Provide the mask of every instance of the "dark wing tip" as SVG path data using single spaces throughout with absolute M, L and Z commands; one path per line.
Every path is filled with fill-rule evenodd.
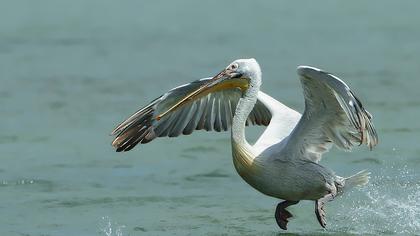
M 116 136 L 111 145 L 116 149 L 116 152 L 124 152 L 129 151 L 135 147 L 139 143 L 146 143 L 152 141 L 156 136 L 152 123 L 153 119 L 155 100 L 150 104 L 144 108 L 138 111 L 131 116 L 119 125 L 113 130 L 111 134 Z
M 116 150 L 116 152 L 124 152 L 129 151 L 134 148 L 137 144 L 141 143 L 144 144 L 149 142 L 156 138 L 156 134 L 155 134 L 152 126 L 149 126 L 141 124 L 138 126 L 128 127 L 127 129 L 123 131 L 116 137 L 112 143 L 112 145 Z
M 359 121 L 359 125 L 363 125 L 360 127 L 361 137 L 362 135 L 361 143 L 365 143 L 369 148 L 371 151 L 378 143 L 378 136 L 375 128 L 372 121 L 372 116 L 364 107 L 362 103 L 351 90 L 349 92 L 354 99 L 356 103 L 354 106 L 357 106 L 358 109 L 357 109 Z

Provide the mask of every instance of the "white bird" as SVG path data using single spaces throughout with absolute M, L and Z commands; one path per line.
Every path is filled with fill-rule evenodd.
M 345 83 L 336 76 L 313 67 L 299 66 L 297 70 L 304 91 L 305 109 L 303 115 L 260 91 L 262 76 L 259 64 L 255 59 L 240 59 L 234 61 L 214 77 L 201 79 L 175 88 L 159 97 L 135 113 L 115 128 L 112 134 L 116 136 L 112 144 L 118 152 L 130 150 L 139 143 L 148 143 L 157 137 L 186 135 L 191 134 L 194 130 L 225 131 L 231 127 L 231 138 L 233 162 L 237 172 L 249 185 L 266 195 L 285 200 L 277 205 L 275 217 L 280 228 L 287 230 L 288 218 L 293 216 L 286 208 L 297 203 L 301 200 L 315 200 L 315 212 L 321 227 L 326 227 L 324 204 L 350 187 L 363 185 L 368 182 L 369 172 L 363 171 L 346 178 L 339 176 L 329 169 L 319 164 L 322 155 L 335 145 L 344 150 L 349 150 L 355 145 L 366 144 L 370 149 L 378 143 L 377 134 L 371 121 L 372 117 L 364 108 L 359 100 Z M 245 138 L 245 126 L 250 124 L 268 126 L 254 145 L 250 145 Z

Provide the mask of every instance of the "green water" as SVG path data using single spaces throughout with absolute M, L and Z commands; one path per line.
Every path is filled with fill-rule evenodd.
M 256 57 L 263 69 L 263 90 L 288 105 L 302 112 L 303 96 L 295 71 L 297 65 L 304 64 L 316 66 L 337 74 L 351 86 L 373 115 L 380 139 L 380 145 L 371 153 L 364 147 L 349 153 L 334 150 L 325 156 L 322 163 L 344 176 L 366 168 L 372 172 L 371 183 L 366 187 L 352 191 L 327 205 L 328 230 L 321 230 L 314 215 L 312 202 L 304 202 L 292 208 L 295 217 L 289 224 L 289 233 L 309 235 L 380 234 L 420 234 L 420 173 L 420 148 L 418 141 L 420 130 L 420 63 L 420 25 L 420 1 L 194 1 L 50 1 L 4 1 L 0 8 L 0 229 L 0 235 L 246 235 L 277 235 L 283 232 L 276 226 L 273 215 L 278 200 L 263 195 L 250 188 L 236 173 L 232 165 L 228 133 L 196 132 L 192 135 L 175 139 L 163 138 L 124 154 L 114 152 L 110 145 L 112 138 L 108 135 L 115 125 L 138 108 L 172 87 L 203 77 L 214 75 L 234 59 Z M 260 129 L 251 129 L 247 134 L 254 140 Z

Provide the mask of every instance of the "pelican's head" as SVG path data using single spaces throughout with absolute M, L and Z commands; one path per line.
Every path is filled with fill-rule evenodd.
M 241 78 L 249 80 L 250 83 L 261 83 L 261 71 L 260 67 L 258 63 L 254 58 L 249 58 L 251 59 L 239 59 L 232 62 L 225 70 L 229 70 L 229 69 L 233 70 L 240 75 Z
M 240 59 L 236 60 L 229 64 L 226 68 L 216 75 L 210 79 L 206 79 L 204 84 L 181 99 L 177 103 L 171 107 L 165 112 L 157 116 L 156 119 L 158 120 L 166 114 L 191 101 L 197 99 L 206 95 L 210 93 L 215 92 L 222 90 L 235 88 L 240 89 L 244 94 L 250 87 L 258 89 L 261 83 L 261 71 L 260 67 L 258 63 L 253 57 L 249 59 Z

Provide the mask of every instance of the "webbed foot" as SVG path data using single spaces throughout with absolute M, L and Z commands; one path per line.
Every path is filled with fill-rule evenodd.
M 324 196 L 324 197 L 319 199 L 315 201 L 315 213 L 318 221 L 323 228 L 327 227 L 326 226 L 326 213 L 324 207 L 325 207 L 325 203 L 334 199 L 335 196 L 336 195 L 331 193 Z
M 275 217 L 277 223 L 280 228 L 284 230 L 288 230 L 287 229 L 288 218 L 294 217 L 293 216 L 288 210 L 284 209 L 290 206 L 290 205 L 294 205 L 298 203 L 300 201 L 287 201 L 287 200 L 278 204 L 276 208 Z
M 315 213 L 318 221 L 323 228 L 327 227 L 326 226 L 326 218 L 325 220 L 326 214 L 324 208 L 325 204 L 326 203 L 319 200 L 316 200 L 315 203 Z

